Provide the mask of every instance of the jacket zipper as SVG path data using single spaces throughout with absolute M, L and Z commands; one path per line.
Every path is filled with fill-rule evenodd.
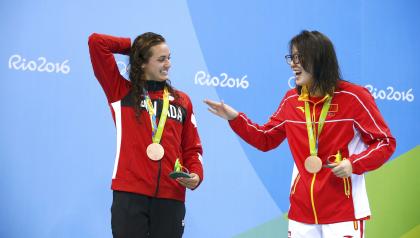
M 159 189 L 160 182 L 161 170 L 161 166 L 162 168 L 161 164 L 161 160 L 159 160 L 159 167 L 157 179 L 157 183 L 155 192 L 154 197 L 156 197 L 158 193 Z
M 315 206 L 314 195 L 314 186 L 316 178 L 316 172 L 313 176 L 311 183 L 310 193 L 311 197 L 311 203 L 314 216 L 315 224 L 318 224 L 317 214 Z M 316 120 L 316 108 L 317 104 L 321 101 L 314 103 L 315 102 L 311 102 L 314 104 L 313 106 L 312 121 L 315 122 Z M 313 125 L 314 126 L 314 131 L 316 135 L 317 132 L 316 127 Z
M 314 197 L 314 191 L 313 193 L 314 187 L 316 176 L 316 172 L 313 176 L 311 184 L 310 192 L 311 198 L 311 202 L 314 216 L 315 222 L 315 224 L 318 224 L 317 214 L 315 206 Z

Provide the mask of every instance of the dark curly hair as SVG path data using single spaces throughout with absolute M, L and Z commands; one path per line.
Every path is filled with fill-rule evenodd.
M 318 91 L 325 95 L 327 94 L 332 95 L 336 86 L 338 85 L 338 81 L 342 79 L 340 70 L 333 44 L 328 37 L 317 31 L 310 31 L 304 30 L 299 34 L 292 38 L 289 43 L 289 51 L 291 55 L 294 46 L 301 56 L 301 65 L 306 71 L 312 74 L 314 81 L 312 87 L 308 89 L 311 94 Z M 296 89 L 300 95 L 302 86 L 296 85 Z
M 140 103 L 142 99 L 144 99 L 143 91 L 146 86 L 146 81 L 142 65 L 148 62 L 152 54 L 152 47 L 166 42 L 164 37 L 158 34 L 151 32 L 147 32 L 138 36 L 134 41 L 131 47 L 129 58 L 129 78 L 132 84 L 132 96 L 134 101 L 134 105 L 136 113 L 136 117 L 139 118 L 141 108 L 140 107 Z M 177 94 L 175 89 L 172 86 L 169 80 L 166 80 L 166 85 L 170 94 L 176 98 Z

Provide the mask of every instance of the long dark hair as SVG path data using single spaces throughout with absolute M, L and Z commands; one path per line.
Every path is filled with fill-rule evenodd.
M 317 31 L 310 31 L 304 30 L 299 34 L 292 38 L 289 43 L 289 51 L 291 55 L 294 46 L 300 54 L 300 63 L 304 69 L 306 71 L 312 74 L 314 80 L 311 88 L 308 89 L 311 94 L 318 91 L 325 95 L 327 94 L 332 95 L 336 86 L 337 86 L 339 80 L 342 80 L 341 74 L 335 51 L 333 44 L 328 37 Z M 295 85 L 299 95 L 301 92 L 302 86 Z
M 164 37 L 158 34 L 151 32 L 147 32 L 138 36 L 134 41 L 131 47 L 129 58 L 129 78 L 132 84 L 132 94 L 136 113 L 136 117 L 139 118 L 141 108 L 140 105 L 141 100 L 144 99 L 144 88 L 146 88 L 146 81 L 142 65 L 148 62 L 152 54 L 152 47 L 160 44 L 167 43 Z M 171 85 L 170 81 L 166 79 L 166 85 L 170 94 L 176 98 L 176 91 Z

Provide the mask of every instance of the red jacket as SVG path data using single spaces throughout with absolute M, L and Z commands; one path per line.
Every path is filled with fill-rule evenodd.
M 105 93 L 112 112 L 117 131 L 117 150 L 112 181 L 112 189 L 115 190 L 131 192 L 159 198 L 166 198 L 185 201 L 185 188 L 167 175 L 174 170 L 175 159 L 179 158 L 182 165 L 186 167 L 191 173 L 196 173 L 203 181 L 203 170 L 201 161 L 202 149 L 190 99 L 184 92 L 177 91 L 178 97 L 170 96 L 170 104 L 168 116 L 160 143 L 165 149 L 164 157 L 158 162 L 150 160 L 147 156 L 146 151 L 147 146 L 152 143 L 152 134 L 150 118 L 145 108 L 143 99 L 141 104 L 140 123 L 136 118 L 133 100 L 131 94 L 131 83 L 120 74 L 113 53 L 128 54 L 131 47 L 131 42 L 129 38 L 121 38 L 93 33 L 89 38 L 89 49 L 94 72 Z M 162 107 L 163 84 L 148 82 L 149 87 L 149 95 L 154 105 L 158 105 L 157 118 L 159 118 Z
M 370 93 L 364 88 L 341 80 L 334 93 L 329 111 L 319 140 L 318 155 L 325 166 L 327 158 L 336 154 L 339 149 L 343 157 L 351 161 L 353 168 L 353 175 L 348 179 L 339 178 L 334 175 L 330 168 L 323 168 L 315 175 L 307 172 L 304 167 L 304 161 L 310 154 L 309 143 L 305 120 L 304 101 L 308 100 L 311 106 L 311 113 L 312 117 L 314 104 L 321 98 L 300 98 L 295 89 L 288 91 L 276 111 L 265 125 L 258 125 L 252 122 L 241 112 L 237 118 L 229 122 L 233 130 L 248 143 L 263 151 L 268 151 L 278 146 L 283 140 L 287 138 L 295 164 L 290 195 L 290 202 L 289 219 L 310 224 L 325 224 L 362 219 L 371 216 L 365 186 L 364 173 L 376 169 L 386 162 L 395 150 L 396 142 L 381 115 Z M 317 122 L 323 105 L 323 101 L 315 106 L 315 117 Z

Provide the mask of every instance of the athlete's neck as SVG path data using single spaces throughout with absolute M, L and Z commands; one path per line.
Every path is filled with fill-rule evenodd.
M 145 84 L 145 88 L 149 91 L 158 91 L 163 90 L 166 84 L 166 80 L 164 81 L 157 81 L 147 80 Z

